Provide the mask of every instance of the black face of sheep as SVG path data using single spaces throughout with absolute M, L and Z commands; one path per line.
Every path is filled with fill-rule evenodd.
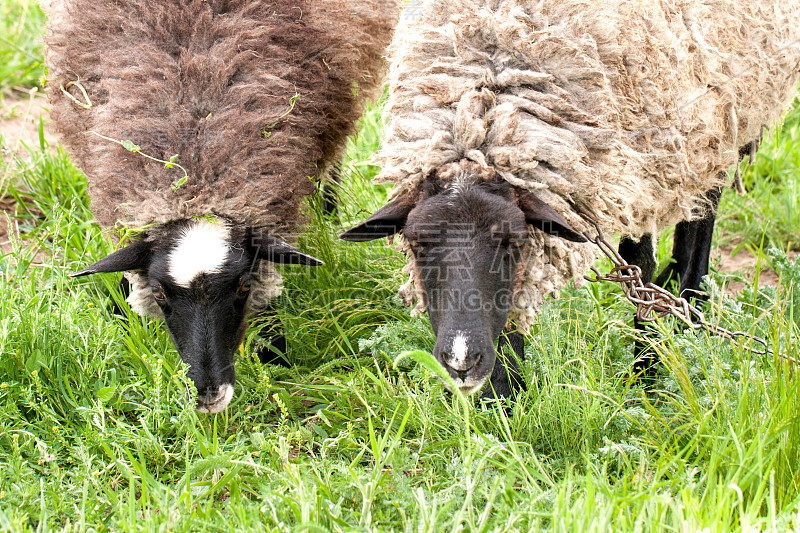
M 247 325 L 247 309 L 263 307 L 266 303 L 248 301 L 258 296 L 251 294 L 255 268 L 258 259 L 281 263 L 320 265 L 320 261 L 297 250 L 286 243 L 257 231 L 247 230 L 221 222 L 213 222 L 200 219 L 170 223 L 158 227 L 147 237 L 110 255 L 71 276 L 80 276 L 102 272 L 139 271 L 145 275 L 153 298 L 164 317 L 168 331 L 182 359 L 189 367 L 188 375 L 198 389 L 197 407 L 200 412 L 216 413 L 226 408 L 232 398 L 235 379 L 233 355 L 242 341 Z
M 529 225 L 551 234 L 583 243 L 586 239 L 577 233 L 551 208 L 531 193 L 517 193 L 505 182 L 480 182 L 471 186 L 463 180 L 445 186 L 429 185 L 415 197 L 401 198 L 379 210 L 365 222 L 342 234 L 342 239 L 359 242 L 380 238 L 402 230 L 412 250 L 431 323 L 437 339 L 433 354 L 449 373 L 458 388 L 466 394 L 473 394 L 482 389 L 490 375 L 505 378 L 503 371 L 492 374 L 496 361 L 495 342 L 507 321 L 512 302 L 513 281 L 528 238 Z

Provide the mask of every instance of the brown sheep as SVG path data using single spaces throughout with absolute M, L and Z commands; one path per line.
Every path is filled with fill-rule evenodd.
M 385 63 L 383 57 L 398 17 L 399 0 L 258 0 L 138 0 L 124 3 L 107 0 L 68 0 L 50 9 L 47 36 L 48 95 L 52 106 L 52 119 L 60 139 L 88 177 L 92 213 L 104 227 L 143 228 L 142 238 L 74 275 L 124 271 L 133 289 L 128 301 L 137 312 L 163 318 L 198 390 L 198 409 L 207 412 L 221 412 L 230 402 L 234 385 L 233 353 L 242 340 L 248 316 L 280 292 L 280 276 L 270 263 L 321 264 L 272 235 L 292 236 L 302 221 L 299 210 L 303 198 L 317 190 L 313 178 L 321 176 L 340 155 L 367 100 L 381 88 Z M 134 142 L 141 154 L 111 140 Z M 165 165 L 150 158 L 177 163 Z

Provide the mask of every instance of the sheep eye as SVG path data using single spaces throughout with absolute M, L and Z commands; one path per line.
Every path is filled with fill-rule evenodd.
M 527 241 L 527 239 L 518 239 L 520 240 L 515 240 L 510 243 L 511 248 L 520 248 L 524 246 Z
M 252 285 L 252 281 L 249 276 L 242 278 L 239 283 L 239 287 L 238 288 L 237 293 L 239 297 L 243 297 L 247 295 L 251 289 Z
M 156 301 L 160 306 L 166 303 L 166 297 L 163 291 L 163 288 L 159 285 L 152 285 L 151 288 L 153 296 Z

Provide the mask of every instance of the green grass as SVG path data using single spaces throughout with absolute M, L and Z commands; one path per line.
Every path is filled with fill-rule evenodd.
M 480 405 L 446 393 L 431 369 L 408 360 L 392 363 L 401 351 L 432 348 L 432 333 L 425 317 L 411 318 L 395 296 L 402 260 L 382 243 L 346 244 L 334 238 L 341 227 L 319 216 L 318 199 L 311 199 L 309 231 L 300 244 L 327 264 L 316 269 L 283 268 L 286 289 L 277 312 L 289 336 L 292 369 L 261 365 L 251 356 L 256 337 L 252 331 L 237 358 L 236 396 L 229 410 L 216 416 L 198 415 L 187 395 L 186 370 L 159 324 L 130 314 L 126 322 L 108 313 L 110 298 L 117 298 L 114 275 L 75 280 L 65 274 L 112 250 L 103 233 L 91 220 L 83 177 L 63 153 L 41 144 L 20 155 L 3 154 L 2 164 L 20 204 L 17 218 L 22 236 L 0 261 L 0 445 L 0 530 L 9 531 L 698 531 L 785 531 L 800 528 L 800 380 L 797 369 L 775 357 L 753 355 L 722 340 L 664 324 L 657 350 L 665 362 L 654 394 L 646 395 L 627 378 L 632 362 L 632 309 L 610 284 L 569 290 L 545 307 L 528 339 L 523 373 L 530 390 L 508 409 Z M 798 181 L 797 111 L 778 134 L 768 140 L 746 179 L 752 196 L 724 198 L 720 238 L 760 244 L 765 224 L 768 244 L 789 249 L 795 237 L 790 195 Z M 767 337 L 773 345 L 797 354 L 800 267 L 775 251 L 769 259 L 783 277 L 780 287 L 749 288 L 734 299 L 717 290 L 724 276 L 712 274 L 713 303 L 707 311 L 710 320 Z M 351 143 L 345 168 L 342 217 L 345 228 L 381 204 L 387 191 L 369 183 L 376 170 L 367 160 L 380 143 L 378 109 L 364 118 L 360 135 Z
M 45 17 L 36 0 L 11 0 L 0 3 L 0 98 L 15 90 L 26 91 L 32 86 L 38 85 L 44 73 L 43 48 L 41 35 L 44 30 Z
M 796 101 L 793 111 L 785 116 L 782 127 L 767 135 L 753 163 L 742 174 L 743 182 L 748 192 L 747 196 L 739 197 L 730 189 L 723 198 L 719 226 L 723 243 L 740 247 L 761 247 L 763 242 L 765 247 L 774 247 L 784 250 L 800 250 L 800 152 L 800 102 Z

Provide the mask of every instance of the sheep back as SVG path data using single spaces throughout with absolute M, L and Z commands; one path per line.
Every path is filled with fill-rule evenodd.
M 321 174 L 341 152 L 367 100 L 381 87 L 384 54 L 397 19 L 397 0 L 360 0 L 357 5 L 345 0 L 285 0 L 275 1 L 215 0 L 114 2 L 89 0 L 66 0 L 51 7 L 47 38 L 48 93 L 52 106 L 52 118 L 60 138 L 88 176 L 92 212 L 101 225 L 139 227 L 192 216 L 217 215 L 248 226 L 276 228 L 279 233 L 293 231 L 299 221 L 300 201 L 316 189 L 312 178 Z M 144 154 L 167 161 L 177 154 L 176 162 L 187 170 L 188 180 L 177 188 L 172 187 L 184 174 L 178 167 L 168 168 L 89 132 L 136 143 Z M 65 94 L 87 104 L 80 88 L 86 91 L 91 107 L 83 108 Z

